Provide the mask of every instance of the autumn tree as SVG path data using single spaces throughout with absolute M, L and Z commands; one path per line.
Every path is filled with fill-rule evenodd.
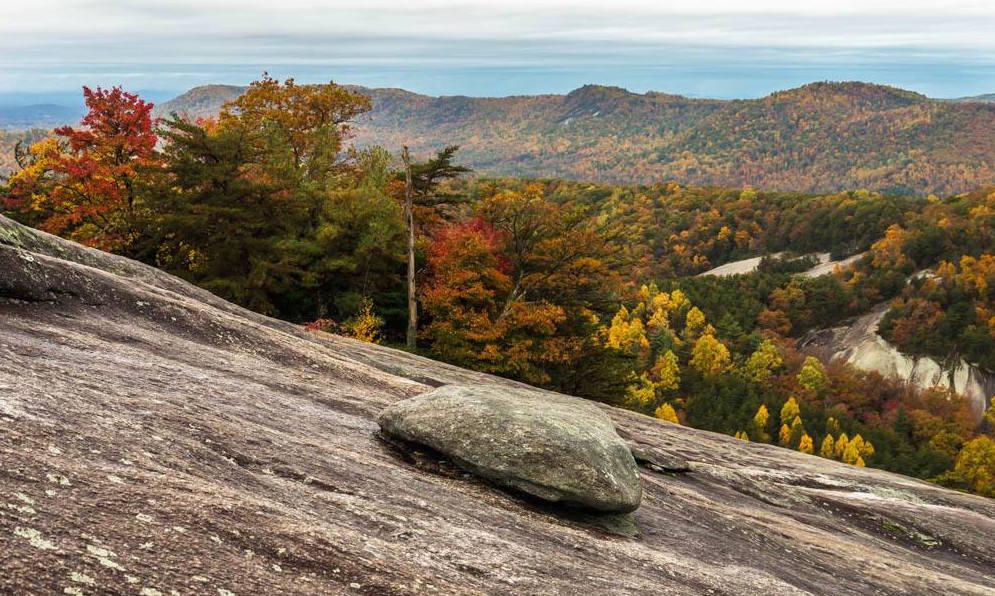
M 824 458 L 831 459 L 835 458 L 835 441 L 832 434 L 827 434 L 823 440 L 820 447 L 819 456 Z
M 844 463 L 850 464 L 859 467 L 864 467 L 865 463 L 860 452 L 859 443 L 855 440 L 848 443 L 843 451 L 841 459 Z
M 800 410 L 796 399 L 792 396 L 785 402 L 780 411 L 779 419 L 782 424 L 791 424 L 794 420 L 794 419 L 800 415 Z
M 42 229 L 104 250 L 126 252 L 139 233 L 136 224 L 143 197 L 143 173 L 156 167 L 158 138 L 154 130 L 153 105 L 118 87 L 107 89 L 83 87 L 83 95 L 88 111 L 78 127 L 64 126 L 54 130 L 56 137 L 40 141 L 30 148 L 21 163 L 22 169 L 11 177 L 4 202 L 6 207 L 23 212 L 27 222 L 38 225 Z
M 174 116 L 162 126 L 164 165 L 150 200 L 149 242 L 143 247 L 143 258 L 254 310 L 301 322 L 330 317 L 341 321 L 361 314 L 364 297 L 382 300 L 399 280 L 396 275 L 402 248 L 400 209 L 388 193 L 390 154 L 380 148 L 344 152 L 342 143 L 349 137 L 349 121 L 370 107 L 368 98 L 335 85 L 296 85 L 291 79 L 282 84 L 268 77 L 251 85 L 246 93 L 225 106 L 218 120 L 193 123 Z
M 691 366 L 704 375 L 716 375 L 726 370 L 730 364 L 730 352 L 723 343 L 710 334 L 704 334 L 695 343 L 692 351 Z
M 953 473 L 956 478 L 974 492 L 986 496 L 995 497 L 995 440 L 985 435 L 981 435 L 966 444 L 958 455 Z
M 824 367 L 819 359 L 810 355 L 805 360 L 797 376 L 798 383 L 813 393 L 817 393 L 828 386 L 829 381 Z
M 775 344 L 771 340 L 767 339 L 760 343 L 758 347 L 749 357 L 744 367 L 744 371 L 747 376 L 756 382 L 762 384 L 767 383 L 773 374 L 783 366 L 783 358 Z
M 656 388 L 664 392 L 675 391 L 680 387 L 680 369 L 678 356 L 671 350 L 667 350 L 664 354 L 658 357 L 656 362 L 650 372 Z
M 849 445 L 849 439 L 846 433 L 841 433 L 837 439 L 834 448 L 834 457 L 842 461 L 845 453 Z
M 352 120 L 372 108 L 371 100 L 365 95 L 333 83 L 299 85 L 291 78 L 282 83 L 264 73 L 260 79 L 251 83 L 244 93 L 224 105 L 219 116 L 219 124 L 223 127 L 244 129 L 260 154 L 272 152 L 279 153 L 282 162 L 305 181 L 321 184 L 335 173 L 344 142 L 350 136 Z
M 656 418 L 670 422 L 680 424 L 675 409 L 669 403 L 663 403 L 655 410 L 655 416 Z
M 529 185 L 519 189 L 502 191 L 484 198 L 477 208 L 478 215 L 468 222 L 438 231 L 428 253 L 429 275 L 420 295 L 430 321 L 423 332 L 433 354 L 444 360 L 549 386 L 556 371 L 557 387 L 577 394 L 596 390 L 595 369 L 578 369 L 576 364 L 594 354 L 604 357 L 604 338 L 600 338 L 597 313 L 616 299 L 617 278 L 609 263 L 610 245 L 597 220 L 575 207 L 559 205 L 545 198 L 541 186 Z M 615 378 L 614 372 L 604 378 Z
M 753 432 L 749 434 L 756 440 L 763 442 L 767 442 L 770 440 L 770 436 L 766 431 L 769 419 L 769 410 L 763 403 L 758 409 L 752 420 Z

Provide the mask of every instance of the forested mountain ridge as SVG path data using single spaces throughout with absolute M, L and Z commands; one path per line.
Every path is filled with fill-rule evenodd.
M 728 101 L 690 98 L 653 92 L 639 95 L 620 88 L 589 85 L 563 95 L 520 96 L 499 98 L 431 97 L 401 90 L 352 87 L 372 98 L 374 109 L 355 124 L 356 144 L 398 147 L 407 143 L 415 153 L 427 154 L 449 143 L 461 145 L 464 162 L 483 174 L 565 178 L 610 183 L 650 183 L 671 180 L 686 184 L 728 186 L 752 186 L 775 190 L 818 192 L 860 188 L 907 194 L 948 194 L 968 191 L 995 181 L 995 105 L 978 101 L 950 102 L 891 87 L 864 83 L 815 83 L 758 99 Z M 241 87 L 214 85 L 195 89 L 157 108 L 162 115 L 174 111 L 197 117 L 215 114 L 223 102 L 243 92 Z
M 995 93 L 990 93 L 988 94 L 981 94 L 981 95 L 962 97 L 950 101 L 963 102 L 995 102 Z

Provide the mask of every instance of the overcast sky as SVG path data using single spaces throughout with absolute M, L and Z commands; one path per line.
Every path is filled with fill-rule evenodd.
M 498 95 L 566 91 L 587 82 L 620 85 L 636 91 L 657 90 L 697 96 L 752 97 L 815 80 L 863 80 L 892 84 L 943 97 L 995 92 L 995 0 L 931 2 L 920 0 L 686 0 L 682 1 L 444 0 L 103 0 L 5 0 L 0 23 L 0 93 L 74 91 L 82 84 L 121 85 L 162 97 L 207 82 L 246 83 L 265 69 L 277 76 L 406 88 L 433 94 Z

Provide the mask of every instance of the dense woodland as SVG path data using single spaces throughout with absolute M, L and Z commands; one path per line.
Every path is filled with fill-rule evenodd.
M 949 363 L 967 361 L 995 371 L 995 191 L 982 191 L 945 198 L 896 196 L 860 191 L 816 195 L 663 185 L 623 187 L 552 180 L 492 179 L 466 176 L 456 147 L 417 157 L 404 169 L 398 147 L 354 149 L 349 143 L 353 123 L 372 108 L 370 97 L 340 85 L 298 85 L 263 77 L 212 119 L 154 118 L 151 105 L 120 89 L 84 91 L 89 112 L 78 127 L 65 127 L 19 151 L 19 166 L 0 189 L 4 213 L 49 232 L 149 263 L 259 312 L 365 340 L 401 346 L 409 323 L 407 292 L 414 288 L 419 314 L 415 350 L 440 360 L 615 404 L 668 420 L 860 465 L 880 467 L 995 497 L 995 407 L 979 420 L 963 398 L 943 389 L 919 390 L 844 365 L 824 363 L 797 350 L 795 340 L 805 331 L 835 324 L 889 300 L 893 303 L 880 331 L 903 350 Z M 816 279 L 793 275 L 812 264 L 801 255 L 819 251 L 862 256 L 852 267 Z M 752 274 L 729 277 L 694 277 L 698 272 L 741 257 L 784 251 Z M 409 230 L 414 230 L 414 287 L 405 283 Z

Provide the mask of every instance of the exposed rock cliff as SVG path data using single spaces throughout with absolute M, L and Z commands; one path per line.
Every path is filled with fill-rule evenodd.
M 504 492 L 426 454 L 400 451 L 379 438 L 376 416 L 388 405 L 443 385 L 515 384 L 399 352 L 327 335 L 317 335 L 246 311 L 152 269 L 30 231 L 0 219 L 0 593 L 276 594 L 280 593 L 781 594 L 991 594 L 995 589 L 995 502 L 884 472 L 860 469 L 767 445 L 751 444 L 604 406 L 620 433 L 638 449 L 644 498 L 634 516 L 638 536 L 618 536 L 568 512 Z M 688 473 L 671 474 L 650 461 L 658 450 L 687 460 Z
M 924 388 L 938 386 L 949 387 L 969 398 L 975 411 L 980 415 L 988 405 L 990 397 L 995 394 L 995 376 L 962 360 L 955 368 L 945 367 L 935 360 L 927 357 L 914 358 L 901 352 L 877 333 L 878 325 L 889 309 L 888 304 L 882 304 L 867 314 L 856 319 L 847 326 L 818 331 L 807 336 L 801 343 L 803 348 L 816 352 L 825 359 L 841 360 L 864 370 L 875 371 L 886 377 L 897 378 Z

